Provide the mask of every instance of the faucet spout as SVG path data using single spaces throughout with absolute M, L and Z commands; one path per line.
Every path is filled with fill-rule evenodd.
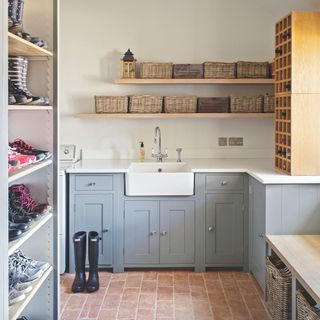
M 158 150 L 156 154 L 152 154 L 152 157 L 155 157 L 158 162 L 162 162 L 163 158 L 166 158 L 167 156 L 167 154 L 162 154 L 161 147 L 161 131 L 158 125 L 155 129 L 154 143 L 157 144 L 157 148 Z

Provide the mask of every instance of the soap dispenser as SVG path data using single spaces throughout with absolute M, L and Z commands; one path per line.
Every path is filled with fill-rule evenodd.
M 142 141 L 138 142 L 140 143 L 140 150 L 139 154 L 140 156 L 140 160 L 142 163 L 145 159 L 145 153 L 144 142 Z

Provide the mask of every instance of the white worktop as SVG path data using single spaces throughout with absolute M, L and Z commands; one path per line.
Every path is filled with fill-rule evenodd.
M 194 173 L 233 172 L 238 172 L 247 173 L 262 183 L 267 184 L 320 184 L 320 176 L 290 176 L 275 172 L 274 167 L 274 159 L 269 159 L 237 158 L 233 159 L 183 159 L 191 168 Z M 132 162 L 138 162 L 138 160 L 120 160 L 98 159 L 85 159 L 69 167 L 66 171 L 68 173 L 123 173 L 127 172 L 129 167 Z M 174 160 L 166 160 L 169 161 L 176 161 Z M 146 160 L 147 163 L 150 160 Z

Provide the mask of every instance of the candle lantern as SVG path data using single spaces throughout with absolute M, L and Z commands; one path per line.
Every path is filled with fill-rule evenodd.
M 133 53 L 132 53 L 129 48 L 122 59 L 122 78 L 135 78 L 136 70 L 136 60 L 134 57 Z

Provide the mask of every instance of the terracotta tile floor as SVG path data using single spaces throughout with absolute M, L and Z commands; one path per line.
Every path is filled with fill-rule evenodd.
M 82 320 L 86 319 L 99 320 L 135 319 L 139 320 L 166 319 L 187 320 L 191 319 L 198 320 L 207 320 L 211 319 L 220 320 L 243 320 L 247 319 L 254 320 L 271 320 L 262 299 L 262 292 L 258 288 L 254 279 L 250 274 L 241 272 L 217 272 L 197 273 L 182 271 L 166 272 L 148 272 L 128 272 L 121 274 L 114 274 L 106 272 L 100 272 L 100 291 L 90 294 L 85 293 L 77 294 L 72 294 L 70 288 L 73 281 L 73 275 L 61 275 L 61 315 L 60 320 Z

